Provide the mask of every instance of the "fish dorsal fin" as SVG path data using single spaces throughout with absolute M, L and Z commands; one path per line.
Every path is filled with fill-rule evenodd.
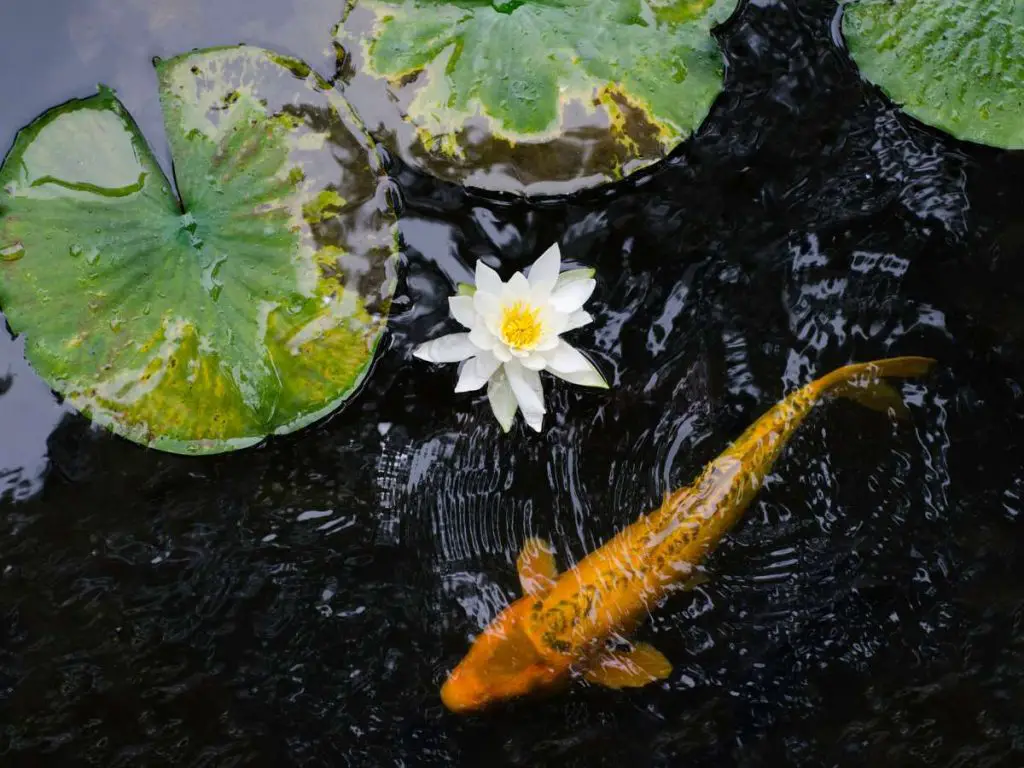
M 525 542 L 517 560 L 517 569 L 521 585 L 525 594 L 533 596 L 543 595 L 550 591 L 558 577 L 553 548 L 547 541 L 533 537 Z
M 672 670 L 672 665 L 662 653 L 649 644 L 641 642 L 635 644 L 631 651 L 608 651 L 599 655 L 588 670 L 584 674 L 585 680 L 613 689 L 640 687 L 668 677 Z

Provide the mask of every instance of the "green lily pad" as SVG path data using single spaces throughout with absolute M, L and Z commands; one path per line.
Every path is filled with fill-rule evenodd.
M 347 96 L 370 131 L 386 137 L 408 163 L 446 179 L 484 189 L 534 194 L 564 193 L 619 179 L 664 157 L 702 123 L 723 85 L 723 57 L 710 31 L 733 12 L 738 0 L 455 0 L 449 3 L 432 0 L 351 0 L 336 36 L 349 57 Z
M 393 287 L 394 222 L 377 189 L 382 178 L 371 162 L 372 145 L 355 123 L 344 100 L 302 62 L 245 46 L 196 52 L 158 63 L 159 91 L 174 164 L 177 196 L 126 110 L 110 90 L 54 108 L 20 132 L 0 171 L 0 305 L 13 331 L 26 335 L 26 356 L 37 372 L 75 407 L 95 421 L 136 442 L 176 453 L 215 453 L 252 445 L 270 434 L 291 432 L 327 414 L 353 393 L 364 376 L 382 332 Z
M 851 55 L 867 79 L 876 84 L 905 111 L 925 123 L 941 129 L 960 139 L 1011 149 L 1024 149 L 1024 2 L 1014 0 L 857 0 L 844 9 L 843 31 Z

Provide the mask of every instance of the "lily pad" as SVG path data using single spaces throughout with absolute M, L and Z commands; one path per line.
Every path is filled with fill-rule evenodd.
M 615 180 L 660 160 L 701 124 L 722 87 L 724 62 L 711 31 L 734 11 L 737 0 L 516 0 L 439 2 L 435 0 L 352 0 L 336 35 L 348 57 L 346 95 L 371 132 L 385 136 L 407 162 L 446 179 L 484 189 L 534 194 L 565 193 Z
M 857 0 L 845 8 L 843 30 L 851 55 L 867 79 L 876 84 L 909 114 L 960 139 L 1011 149 L 1024 149 L 1024 3 L 1014 0 Z
M 127 111 L 109 88 L 54 108 L 20 132 L 0 171 L 0 305 L 13 331 L 25 335 L 27 357 L 37 372 L 83 414 L 131 440 L 174 453 L 215 453 L 252 445 L 270 434 L 291 432 L 330 412 L 355 391 L 368 368 L 384 326 L 393 284 L 394 229 L 392 215 L 381 201 L 379 163 L 371 163 L 372 145 L 353 119 L 344 100 L 302 62 L 245 46 L 199 51 L 157 63 L 160 97 L 175 170 L 176 195 Z

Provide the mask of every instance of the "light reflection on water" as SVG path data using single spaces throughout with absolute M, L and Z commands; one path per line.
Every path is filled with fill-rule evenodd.
M 49 466 L 47 440 L 68 411 L 58 403 L 48 387 L 33 375 L 23 356 L 23 343 L 13 340 L 5 332 L 0 334 L 0 501 L 7 497 L 17 500 L 26 499 L 41 490 Z

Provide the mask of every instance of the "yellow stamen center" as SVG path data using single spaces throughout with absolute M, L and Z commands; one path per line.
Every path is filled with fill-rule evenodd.
M 502 340 L 511 347 L 519 349 L 530 349 L 539 341 L 542 331 L 542 325 L 539 319 L 539 309 L 535 307 L 520 301 L 504 307 L 502 311 L 500 330 Z

